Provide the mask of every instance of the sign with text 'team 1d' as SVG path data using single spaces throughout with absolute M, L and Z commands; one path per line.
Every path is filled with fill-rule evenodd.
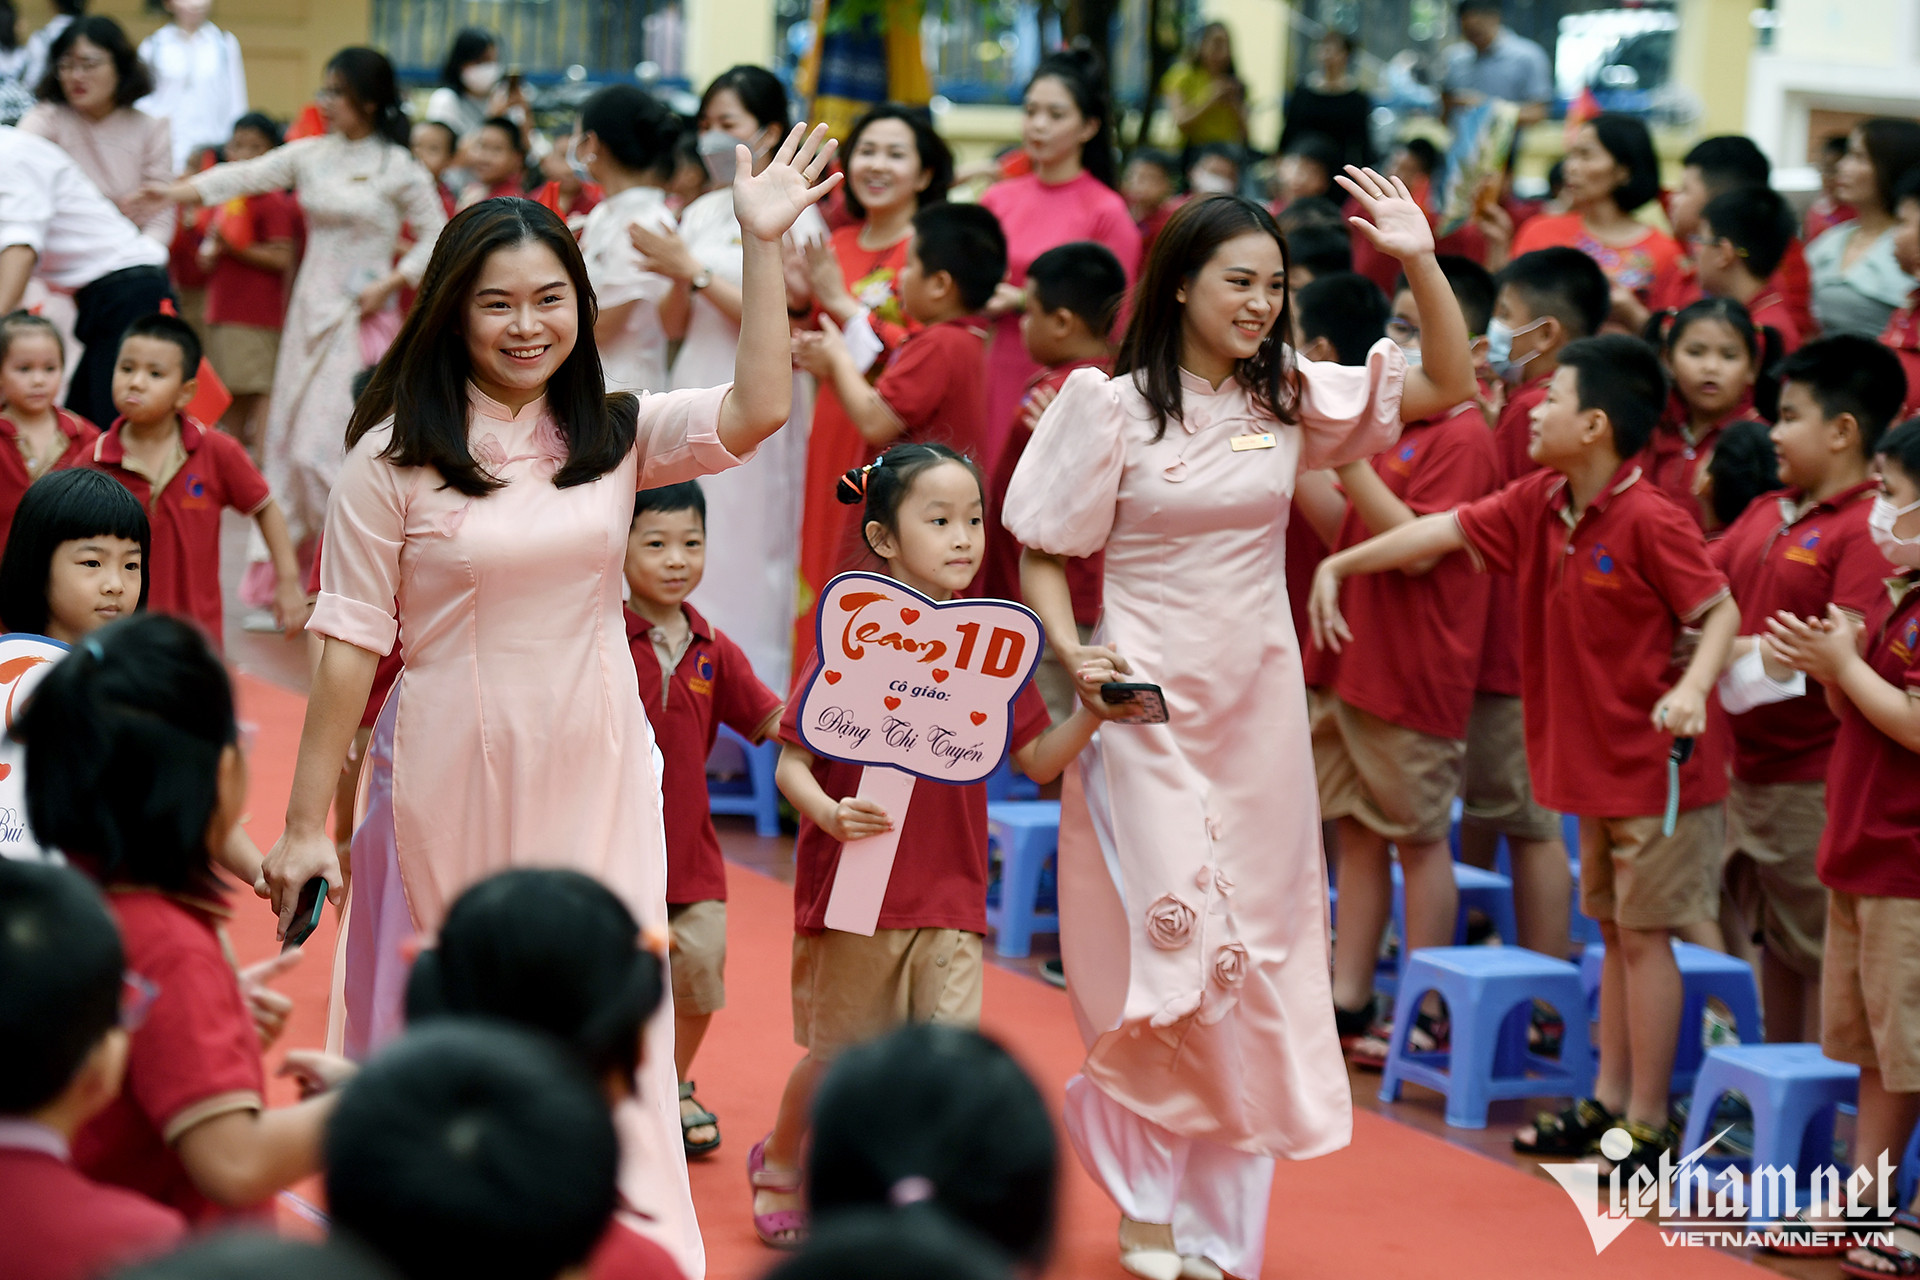
M 1030 678 L 1044 647 L 1039 618 L 1020 605 L 998 600 L 955 600 L 939 604 L 889 577 L 854 571 L 829 582 L 816 612 L 818 668 L 802 694 L 796 723 L 803 742 L 812 753 L 866 766 L 856 794 L 874 801 L 895 821 L 891 831 L 844 845 L 824 921 L 831 929 L 873 934 L 916 778 L 961 785 L 983 780 L 997 768 L 1011 744 L 1013 700 Z

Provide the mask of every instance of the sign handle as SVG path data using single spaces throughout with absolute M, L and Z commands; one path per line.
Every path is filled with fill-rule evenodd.
M 863 767 L 856 796 L 876 803 L 892 820 L 893 828 L 881 834 L 844 843 L 824 917 L 827 928 L 870 937 L 874 934 L 915 784 L 915 775 L 889 766 L 870 765 Z

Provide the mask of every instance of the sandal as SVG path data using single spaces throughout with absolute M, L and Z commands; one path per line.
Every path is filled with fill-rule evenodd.
M 1559 1058 L 1564 1039 L 1565 1025 L 1563 1018 L 1557 1012 L 1534 1001 L 1530 1015 L 1528 1034 L 1528 1050 L 1535 1055 L 1552 1058 Z
M 807 1210 L 795 1208 L 752 1214 L 753 1227 L 762 1243 L 774 1249 L 794 1250 L 804 1243 L 808 1232 L 809 1216 Z M 796 1195 L 801 1190 L 802 1178 L 799 1170 L 782 1171 L 766 1169 L 764 1149 L 770 1134 L 751 1147 L 747 1162 L 750 1187 L 755 1192 L 762 1190 Z
M 1391 1048 L 1392 1023 L 1377 1022 L 1367 1033 L 1346 1046 L 1348 1062 L 1357 1070 L 1372 1072 L 1382 1071 Z M 1411 1053 L 1434 1053 L 1447 1051 L 1450 1045 L 1450 1023 L 1444 1015 L 1436 1017 L 1423 1011 L 1416 1015 L 1415 1023 L 1408 1036 L 1407 1050 Z
M 694 1096 L 696 1086 L 691 1080 L 680 1082 L 678 1095 L 681 1103 L 694 1102 L 694 1109 L 691 1113 L 683 1106 L 681 1110 L 681 1122 L 685 1154 L 690 1157 L 703 1157 L 710 1154 L 721 1145 L 721 1138 L 718 1128 L 717 1117 L 698 1103 Z M 715 1136 L 703 1143 L 696 1143 L 688 1139 L 687 1135 L 693 1128 L 713 1127 Z
M 1842 1274 L 1867 1280 L 1879 1280 L 1883 1277 L 1920 1277 L 1920 1253 L 1896 1245 L 1863 1243 L 1853 1247 L 1857 1250 L 1863 1250 L 1888 1265 L 1884 1268 L 1878 1268 L 1853 1261 L 1850 1254 L 1840 1262 L 1839 1268 Z M 1893 1225 L 1896 1230 L 1902 1229 L 1914 1233 L 1920 1233 L 1920 1218 L 1907 1210 L 1894 1214 Z
M 1122 1216 L 1119 1231 L 1120 1264 L 1122 1269 L 1141 1280 L 1180 1280 L 1185 1262 L 1172 1245 L 1172 1229 L 1170 1225 L 1142 1223 Z
M 1626 1120 L 1620 1126 L 1632 1141 L 1629 1151 L 1618 1161 L 1603 1161 L 1601 1174 L 1604 1178 L 1617 1169 L 1623 1186 L 1642 1168 L 1657 1172 L 1661 1157 L 1677 1146 L 1678 1134 L 1670 1124 L 1657 1127 Z
M 1584 1098 L 1556 1114 L 1544 1111 L 1537 1114 L 1533 1123 L 1534 1137 L 1529 1142 L 1516 1135 L 1512 1141 L 1512 1149 L 1519 1154 L 1552 1157 L 1577 1157 L 1595 1152 L 1600 1136 L 1618 1123 L 1614 1114 L 1595 1098 Z
M 1354 1043 L 1368 1036 L 1376 1022 L 1375 1002 L 1371 1000 L 1359 1009 L 1347 1010 L 1334 1005 L 1336 1032 L 1342 1052 L 1350 1050 Z
M 1848 1246 L 1843 1243 L 1833 1243 L 1823 1240 L 1815 1244 L 1812 1238 L 1837 1235 L 1836 1229 L 1830 1222 L 1815 1219 L 1812 1209 L 1807 1209 L 1777 1223 L 1766 1235 L 1786 1238 L 1760 1246 L 1763 1252 L 1779 1256 L 1807 1258 L 1839 1258 L 1848 1252 Z

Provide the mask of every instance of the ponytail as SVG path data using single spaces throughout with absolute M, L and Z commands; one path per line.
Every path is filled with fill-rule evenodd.
M 899 509 L 919 474 L 941 463 L 956 462 L 966 467 L 978 483 L 981 479 L 979 469 L 972 459 L 943 444 L 933 443 L 908 443 L 896 445 L 873 462 L 848 470 L 835 483 L 835 498 L 843 505 L 864 505 L 860 539 L 868 550 L 877 554 L 866 534 L 867 524 L 876 523 L 897 534 Z
M 349 98 L 371 119 L 375 132 L 390 142 L 405 149 L 410 145 L 410 122 L 401 104 L 397 80 L 392 64 L 385 55 L 374 49 L 362 46 L 350 46 L 337 52 L 327 63 L 326 70 L 339 76 Z

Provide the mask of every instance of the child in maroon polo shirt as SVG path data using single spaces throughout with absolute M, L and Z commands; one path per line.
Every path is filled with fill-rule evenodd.
M 319 1169 L 321 1137 L 334 1102 L 326 1096 L 267 1112 L 261 1044 L 221 926 L 228 913 L 209 856 L 227 843 L 245 805 L 247 776 L 226 672 L 198 630 L 180 619 L 147 613 L 89 635 L 43 679 L 14 731 L 26 742 L 27 814 L 41 843 L 60 850 L 102 885 L 122 937 L 129 986 L 140 994 L 145 1011 L 131 1032 L 125 1085 L 73 1138 L 74 1164 L 88 1176 L 142 1193 L 198 1223 L 270 1215 L 273 1194 Z M 323 1091 L 352 1072 L 351 1064 L 324 1054 L 295 1050 L 281 1070 L 301 1077 L 306 1091 Z
M 1757 331 L 1745 307 L 1731 298 L 1702 298 L 1679 311 L 1668 325 L 1661 350 L 1671 377 L 1671 390 L 1665 410 L 1639 461 L 1649 481 L 1704 523 L 1705 513 L 1696 500 L 1697 475 L 1710 458 L 1722 432 L 1734 422 L 1755 418 L 1755 385 L 1760 372 L 1774 356 L 1763 333 Z
M 65 345 L 56 327 L 44 318 L 22 311 L 0 318 L 0 551 L 4 550 L 15 513 L 29 485 L 53 471 L 83 466 L 100 434 L 97 427 L 56 404 L 65 365 Z
M 1666 1107 L 1682 990 L 1670 943 L 1672 930 L 1718 917 L 1726 780 L 1697 762 L 1680 770 L 1677 796 L 1669 794 L 1668 755 L 1672 740 L 1705 732 L 1709 698 L 1729 652 L 1740 615 L 1689 514 L 1647 483 L 1630 459 L 1643 448 L 1665 400 L 1665 380 L 1653 350 L 1634 338 L 1607 335 L 1568 345 L 1534 420 L 1532 456 L 1546 468 L 1454 512 L 1429 515 L 1327 559 L 1316 576 L 1310 610 L 1317 637 L 1352 638 L 1338 605 L 1343 577 L 1386 571 L 1465 548 L 1478 564 L 1513 573 L 1519 585 L 1521 658 L 1529 766 L 1541 802 L 1582 815 L 1582 909 L 1599 922 L 1608 947 L 1602 976 L 1600 1053 L 1595 1093 L 1556 1116 L 1546 1115 L 1514 1138 L 1517 1151 L 1546 1155 L 1582 1156 L 1622 1119 L 1634 1145 L 1621 1164 L 1626 1174 L 1657 1160 L 1673 1141 Z M 1672 653 L 1683 626 L 1700 626 L 1700 644 L 1676 681 Z M 1677 823 L 1662 823 L 1677 803 Z
M 686 1154 L 707 1155 L 721 1142 L 716 1118 L 696 1101 L 689 1069 L 715 1013 L 725 1004 L 726 883 L 724 862 L 710 814 L 705 767 L 722 723 L 757 745 L 776 730 L 782 700 L 756 678 L 742 650 L 685 602 L 702 580 L 706 555 L 704 494 L 696 481 L 639 491 L 623 569 L 631 597 L 624 615 L 642 700 L 663 761 L 662 806 L 668 861 L 667 892 L 675 1026 L 675 1053 Z
M 1867 1181 L 1858 1203 L 1869 1204 L 1894 1192 L 1876 1185 L 1879 1162 L 1895 1167 L 1920 1110 L 1920 905 L 1920 589 L 1920 422 L 1908 421 L 1887 434 L 1879 445 L 1880 492 L 1868 517 L 1869 532 L 1891 570 L 1861 622 L 1836 603 L 1804 617 L 1783 611 L 1768 622 L 1767 642 L 1776 657 L 1821 683 L 1839 722 L 1827 773 L 1827 823 L 1818 852 L 1818 876 L 1830 891 L 1824 951 L 1821 1047 L 1826 1056 L 1861 1066 L 1854 1162 Z M 1855 1249 L 1849 1260 L 1864 1274 L 1898 1274 L 1900 1252 L 1920 1252 L 1920 1221 L 1909 1211 L 1896 1217 L 1895 1248 Z
M 1746 307 L 1756 328 L 1771 328 L 1779 339 L 1774 356 L 1797 350 L 1804 336 L 1793 312 L 1774 283 L 1773 276 L 1792 239 L 1792 216 L 1783 199 L 1768 187 L 1735 189 L 1713 199 L 1703 210 L 1694 250 L 1702 291 L 1708 296 L 1730 298 Z
M 0 1042 L 7 1046 L 0 1058 L 0 1239 L 9 1280 L 88 1280 L 132 1261 L 164 1252 L 180 1239 L 186 1225 L 178 1213 L 132 1192 L 91 1181 L 71 1165 L 68 1149 L 77 1130 L 119 1094 L 127 1067 L 128 1033 L 121 1026 L 124 954 L 115 926 L 97 890 L 72 868 L 0 860 Z
M 1867 519 L 1879 486 L 1870 473 L 1874 447 L 1898 410 L 1904 378 L 1892 354 L 1863 337 L 1842 336 L 1809 343 L 1781 363 L 1780 423 L 1771 431 L 1784 490 L 1761 496 L 1710 545 L 1711 557 L 1727 576 L 1742 609 L 1741 638 L 1735 646 L 1745 668 L 1762 665 L 1767 620 L 1783 610 L 1797 617 L 1823 617 L 1829 603 L 1863 618 L 1883 595 L 1888 564 L 1870 537 Z M 1820 966 L 1828 902 L 1814 863 L 1826 821 L 1825 778 L 1838 723 L 1818 690 L 1766 703 L 1747 695 L 1736 711 L 1736 677 L 1750 672 L 1729 671 L 1723 688 L 1734 744 L 1728 811 L 1727 887 L 1759 949 L 1768 1040 L 1783 1042 L 1816 1040 L 1820 1005 Z
M 134 320 L 123 337 L 113 376 L 113 400 L 120 417 L 96 442 L 90 465 L 117 478 L 147 507 L 153 531 L 148 598 L 149 609 L 188 617 L 200 626 L 218 650 L 223 640 L 223 606 L 219 574 L 221 509 L 229 506 L 255 519 L 274 563 L 277 582 L 273 610 L 276 623 L 291 636 L 303 626 L 307 610 L 304 583 L 284 518 L 265 481 L 237 439 L 205 427 L 182 412 L 195 395 L 202 346 L 190 327 L 175 317 L 156 314 Z

